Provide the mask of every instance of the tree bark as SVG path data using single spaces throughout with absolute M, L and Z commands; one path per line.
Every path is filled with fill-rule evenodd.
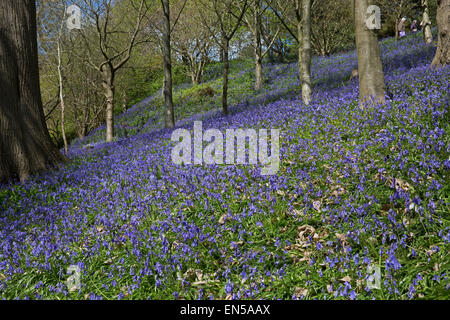
M 422 21 L 423 25 L 422 24 L 424 39 L 427 44 L 431 44 L 433 40 L 433 37 L 431 29 L 431 22 L 429 17 L 428 0 L 422 0 L 422 5 L 424 9 L 423 13 L 423 17 Z
M 191 71 L 191 82 L 193 86 L 195 86 L 199 84 L 199 82 L 197 78 L 197 73 L 195 71 Z
M 262 63 L 262 54 L 261 31 L 261 13 L 260 15 L 261 1 L 259 0 L 255 0 L 253 4 L 254 4 L 254 40 L 255 62 L 255 90 L 260 90 L 263 86 Z
M 206 22 L 206 20 L 202 15 L 202 18 L 209 31 L 219 46 L 223 60 L 223 76 L 222 99 L 222 111 L 224 115 L 228 115 L 228 85 L 229 63 L 229 47 L 231 39 L 233 39 L 234 35 L 240 26 L 245 13 L 248 7 L 248 0 L 242 0 L 237 2 L 233 1 L 215 0 L 206 1 L 212 5 L 211 9 L 214 13 L 218 20 L 218 26 L 217 24 L 213 27 Z M 214 29 L 217 30 L 216 27 L 220 27 L 220 40 L 216 37 Z M 240 14 L 236 17 L 236 9 L 240 9 Z M 233 18 L 236 18 L 235 23 L 232 22 Z
M 206 59 L 205 57 L 206 53 L 203 53 L 203 56 L 201 57 L 199 62 L 196 61 L 197 57 L 193 55 L 189 55 L 190 67 L 190 72 L 192 85 L 195 86 L 201 83 L 205 65 L 206 63 Z
M 302 48 L 302 59 L 301 63 L 302 67 L 302 74 L 301 78 L 302 84 L 302 99 L 305 105 L 309 105 L 311 101 L 311 91 L 312 93 L 311 84 L 311 0 L 302 0 L 302 23 L 303 27 Z
M 263 79 L 262 62 L 262 58 L 258 55 L 256 55 L 255 58 L 255 90 L 261 90 L 263 87 Z
M 303 45 L 303 38 L 302 25 L 300 21 L 299 21 L 297 25 L 297 29 L 298 47 L 298 65 L 299 75 L 299 79 L 302 79 L 302 67 Z
M 61 110 L 61 128 L 64 145 L 65 154 L 69 153 L 68 152 L 68 145 L 67 138 L 65 132 L 65 106 L 63 90 L 63 82 L 62 71 L 61 44 L 60 38 L 58 38 L 57 50 L 58 52 L 58 69 L 59 87 L 59 91 Z
M 52 142 L 45 123 L 40 91 L 36 31 L 36 12 L 35 1 L 29 0 L 21 1 L 0 1 L 0 8 L 0 182 L 6 182 L 17 178 L 24 182 L 32 174 L 56 165 L 66 159 L 58 150 Z
M 104 92 L 106 99 L 106 141 L 111 142 L 114 136 L 114 100 L 115 90 L 114 83 L 115 73 L 129 61 L 133 49 L 136 44 L 136 40 L 138 35 L 141 30 L 140 26 L 143 19 L 148 8 L 143 9 L 145 0 L 140 0 L 134 29 L 124 31 L 120 30 L 110 31 L 107 26 L 111 25 L 111 21 L 113 4 L 111 1 L 104 1 L 102 6 L 96 6 L 90 1 L 87 2 L 88 6 L 88 15 L 94 18 L 98 40 L 98 47 L 102 55 L 102 61 L 97 65 L 92 62 L 90 50 L 87 50 L 88 56 L 87 63 L 101 74 L 103 81 Z M 126 48 L 121 48 L 122 42 L 117 46 L 112 46 L 116 41 L 111 41 L 117 33 L 125 33 L 130 35 Z M 85 33 L 82 38 L 86 40 L 88 38 Z M 89 42 L 86 42 L 86 46 L 89 47 Z M 133 7 L 135 6 L 130 4 L 132 0 L 128 3 Z
M 224 61 L 224 51 L 222 47 L 220 47 L 220 53 L 219 51 L 220 58 L 220 62 L 223 63 Z
M 128 107 L 127 106 L 127 94 L 125 89 L 123 92 L 123 113 L 125 113 L 126 112 Z
M 298 52 L 298 61 L 299 79 L 302 79 L 302 69 L 303 63 L 302 65 L 303 51 L 303 28 L 301 10 L 301 5 L 300 1 L 303 1 L 301 0 L 296 0 L 295 3 L 295 11 L 297 23 L 297 32 Z
M 174 128 L 175 126 L 174 112 L 172 92 L 172 75 L 171 52 L 171 44 L 170 35 L 171 31 L 170 22 L 170 7 L 169 0 L 162 0 L 164 15 L 163 42 L 164 66 L 164 89 L 163 91 L 165 103 L 165 128 Z
M 369 30 L 366 25 L 366 15 L 368 4 L 369 6 L 368 0 L 354 0 L 354 6 L 355 28 L 357 54 L 359 78 L 359 100 L 361 105 L 369 101 L 384 103 L 385 101 L 385 85 L 381 57 L 381 52 L 378 40 L 377 35 L 373 30 Z
M 106 142 L 112 142 L 114 135 L 114 103 L 115 89 L 114 85 L 115 71 L 111 66 L 105 65 L 102 72 L 103 76 L 103 86 L 105 90 L 106 106 Z
M 450 63 L 450 0 L 438 0 L 437 16 L 436 17 L 438 29 L 438 43 L 436 53 L 434 58 L 431 64 L 432 67 L 439 67 Z
M 57 66 L 59 82 L 59 96 L 61 108 L 61 129 L 64 145 L 65 154 L 67 155 L 68 151 L 68 144 L 66 135 L 65 130 L 65 105 L 63 89 L 62 65 L 62 50 L 61 46 L 62 30 L 65 20 L 66 7 L 64 4 L 64 11 L 63 18 L 61 22 L 60 28 L 57 41 L 57 48 L 58 66 Z
M 223 46 L 222 44 L 223 52 L 223 61 L 224 65 L 223 70 L 223 83 L 222 102 L 222 106 L 223 114 L 227 115 L 228 113 L 228 103 L 227 99 L 228 91 L 228 85 L 229 63 L 229 40 L 225 37 L 223 37 Z
M 402 18 L 402 12 L 403 0 L 401 0 L 399 6 L 399 7 L 396 18 L 395 23 L 395 41 L 398 41 L 400 31 L 398 27 L 400 22 Z

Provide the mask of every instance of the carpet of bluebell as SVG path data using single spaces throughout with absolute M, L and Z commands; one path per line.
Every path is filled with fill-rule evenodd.
M 117 120 L 118 137 L 114 143 L 103 143 L 104 128 L 100 128 L 83 142 L 77 140 L 70 149 L 71 162 L 56 170 L 34 176 L 25 183 L 0 186 L 0 297 L 7 299 L 425 299 L 449 299 L 450 251 L 450 118 L 449 111 L 450 67 L 429 69 L 436 47 L 425 45 L 420 37 L 411 36 L 396 42 L 388 38 L 381 43 L 388 97 L 386 104 L 361 108 L 358 104 L 358 82 L 347 78 L 356 65 L 356 51 L 325 57 L 314 57 L 312 71 L 314 88 L 313 103 L 306 107 L 300 100 L 297 64 L 268 64 L 264 66 L 265 87 L 256 93 L 252 88 L 252 65 L 248 62 L 235 65 L 231 80 L 231 115 L 221 116 L 219 102 L 188 109 L 177 126 L 192 130 L 194 120 L 202 119 L 204 129 L 253 128 L 280 128 L 280 172 L 271 176 L 261 176 L 259 165 L 174 165 L 171 160 L 171 130 L 161 129 L 155 113 L 143 113 L 156 98 L 152 97 L 131 109 Z M 65 285 L 69 265 L 78 265 L 81 271 L 81 288 L 72 291 Z M 368 287 L 369 266 L 381 267 L 381 283 L 379 288 Z M 138 119 L 127 135 L 121 136 L 120 129 Z M 215 89 L 220 87 L 220 79 L 207 82 Z M 184 100 L 180 98 L 175 110 L 181 114 Z M 187 85 L 176 91 L 190 90 Z

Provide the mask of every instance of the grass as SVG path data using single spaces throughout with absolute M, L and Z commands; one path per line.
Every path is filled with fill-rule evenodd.
M 160 98 L 156 97 L 146 107 L 133 109 L 118 120 L 119 125 L 128 124 L 115 143 L 102 144 L 102 128 L 83 143 L 96 143 L 93 149 L 85 150 L 75 143 L 71 150 L 72 162 L 59 170 L 34 177 L 24 185 L 13 184 L 0 188 L 0 297 L 7 299 L 293 299 L 448 299 L 450 210 L 448 89 L 450 69 L 430 70 L 426 68 L 433 54 L 432 49 L 412 37 L 400 43 L 382 43 L 387 85 L 392 97 L 387 104 L 371 108 L 359 109 L 356 84 L 344 82 L 355 63 L 355 52 L 314 60 L 313 75 L 315 86 L 314 104 L 305 107 L 297 96 L 299 91 L 295 64 L 265 66 L 265 89 L 254 93 L 251 61 L 233 61 L 230 88 L 231 114 L 227 118 L 215 113 L 204 121 L 204 126 L 225 129 L 229 127 L 281 128 L 281 164 L 277 176 L 259 176 L 259 166 L 175 166 L 170 160 L 170 131 L 159 129 Z M 219 96 L 199 97 L 197 91 L 207 86 L 220 93 L 219 69 L 216 65 L 207 74 L 207 82 L 197 87 L 181 87 L 175 94 L 178 117 L 185 128 L 192 130 L 192 116 L 200 112 L 220 110 Z M 76 264 L 81 270 L 81 288 L 71 292 L 66 284 L 68 266 Z M 367 288 L 369 266 L 379 266 L 382 276 L 380 289 Z

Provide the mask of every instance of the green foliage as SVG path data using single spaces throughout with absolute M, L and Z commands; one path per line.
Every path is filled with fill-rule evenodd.
M 197 90 L 196 95 L 201 98 L 204 97 L 213 97 L 216 93 L 216 91 L 210 87 L 204 87 L 204 88 Z
M 129 107 L 135 105 L 149 96 L 157 94 L 162 88 L 164 77 L 162 68 L 154 67 L 148 63 L 144 66 L 137 69 L 126 70 L 126 75 L 120 81 L 120 86 L 126 88 L 127 104 Z M 187 66 L 175 64 L 172 69 L 173 85 L 178 86 L 188 81 L 189 80 L 185 72 Z M 122 110 L 122 102 L 120 99 L 116 99 L 116 110 L 120 113 Z

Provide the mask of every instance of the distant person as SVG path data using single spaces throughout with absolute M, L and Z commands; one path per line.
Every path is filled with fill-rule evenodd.
M 411 33 L 412 32 L 414 33 L 418 31 L 417 20 L 413 20 L 413 21 L 410 26 Z
M 399 37 L 401 38 L 405 36 L 406 36 L 405 27 L 406 18 L 404 17 L 403 17 L 397 27 L 397 29 L 399 33 Z

